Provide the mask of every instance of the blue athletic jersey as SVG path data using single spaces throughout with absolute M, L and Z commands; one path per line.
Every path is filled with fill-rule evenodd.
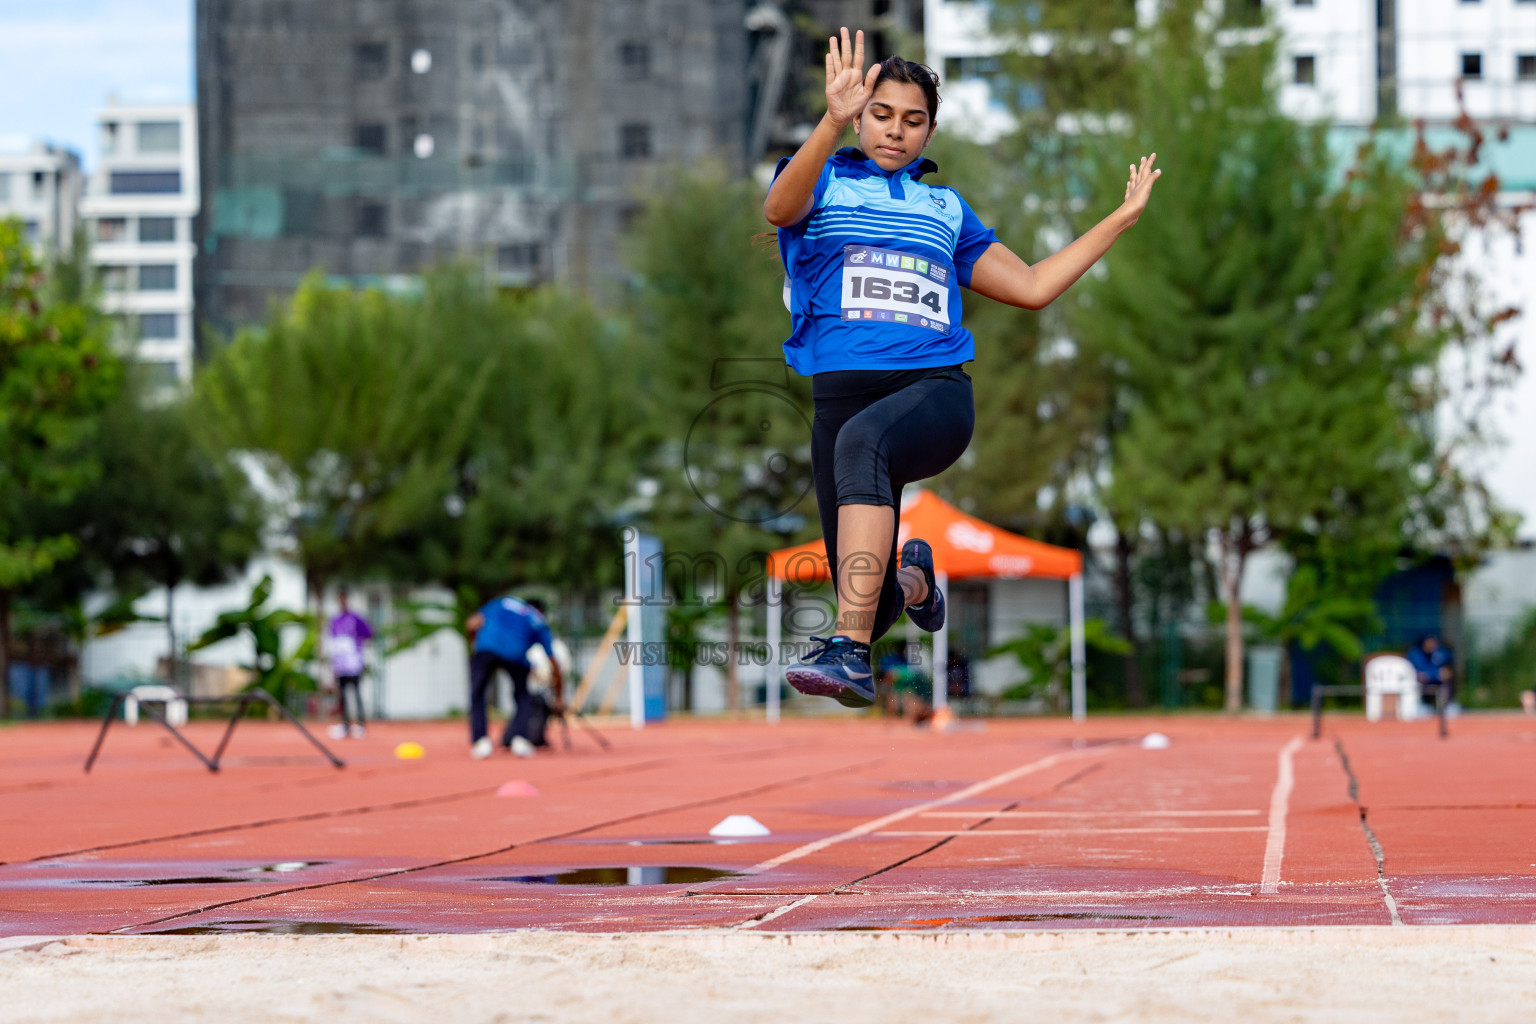
M 535 642 L 553 657 L 551 631 L 544 617 L 533 607 L 515 597 L 504 597 L 493 600 L 480 609 L 484 624 L 476 635 L 474 649 L 491 653 L 509 661 L 526 663 L 526 653 Z
M 785 301 L 790 310 L 792 332 L 784 347 L 788 364 L 800 375 L 851 369 L 914 369 L 954 365 L 974 359 L 974 338 L 960 323 L 962 312 L 961 287 L 969 285 L 973 264 L 997 239 L 952 188 L 927 185 L 918 180 L 938 167 L 924 158 L 894 172 L 886 172 L 856 148 L 841 149 L 828 160 L 816 185 L 811 212 L 801 222 L 778 230 L 779 248 L 787 276 Z

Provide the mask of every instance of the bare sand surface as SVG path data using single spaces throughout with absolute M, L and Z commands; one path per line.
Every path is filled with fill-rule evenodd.
M 1536 926 L 899 934 L 703 932 L 600 935 L 540 931 L 470 935 L 246 935 L 97 937 L 12 940 L 0 955 L 0 1022 L 218 1021 L 222 1024 L 356 1020 L 460 1022 L 862 1022 L 1119 1021 L 1190 1022 L 1531 1021 L 1536 1014 Z

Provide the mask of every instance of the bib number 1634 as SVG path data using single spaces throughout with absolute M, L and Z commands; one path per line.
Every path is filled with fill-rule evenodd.
M 936 289 L 925 289 L 910 280 L 894 280 L 880 276 L 848 274 L 847 278 L 848 292 L 847 298 L 857 301 L 890 302 L 927 306 L 935 316 L 942 316 L 945 297 Z
M 845 248 L 841 285 L 841 305 L 844 319 L 910 325 L 940 332 L 949 331 L 950 276 L 954 272 L 952 268 L 923 257 L 874 247 L 850 246 Z

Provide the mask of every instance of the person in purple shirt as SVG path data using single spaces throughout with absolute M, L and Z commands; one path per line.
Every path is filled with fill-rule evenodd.
M 332 671 L 337 684 L 342 722 L 331 729 L 332 738 L 362 738 L 365 734 L 364 714 L 359 682 L 365 668 L 364 645 L 374 634 L 366 619 L 348 609 L 348 591 L 343 588 L 338 591 L 339 613 L 330 622 L 328 630 L 328 647 Z M 348 703 L 349 691 L 356 708 L 356 721 L 353 723 Z

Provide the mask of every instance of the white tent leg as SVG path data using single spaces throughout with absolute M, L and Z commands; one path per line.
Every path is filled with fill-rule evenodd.
M 768 579 L 766 609 L 766 632 L 768 659 L 765 671 L 767 721 L 772 724 L 778 723 L 780 716 L 781 677 L 780 651 L 782 636 L 782 581 L 770 575 Z
M 946 611 L 945 624 L 933 636 L 933 664 L 932 669 L 933 691 L 933 703 L 935 712 L 948 707 L 948 682 L 947 671 L 948 649 L 948 624 L 949 616 Z M 947 573 L 940 571 L 935 573 L 935 582 L 947 605 L 948 599 Z
M 1086 717 L 1086 666 L 1084 592 L 1082 574 L 1078 573 L 1068 578 L 1070 644 L 1072 673 L 1072 716 L 1074 721 L 1083 722 Z
M 640 532 L 632 528 L 625 531 L 626 599 L 629 603 L 626 625 L 627 638 L 632 654 L 628 669 L 628 690 L 630 719 L 633 729 L 643 729 L 645 724 L 642 610 L 644 599 L 640 576 Z

